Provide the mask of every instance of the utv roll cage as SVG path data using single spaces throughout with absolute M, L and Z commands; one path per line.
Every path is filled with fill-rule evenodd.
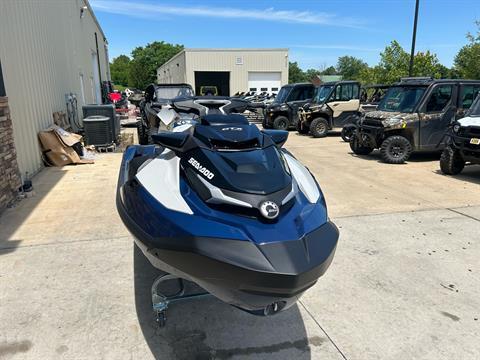
M 146 102 L 150 102 L 154 100 L 156 96 L 156 90 L 160 88 L 189 88 L 193 95 L 194 91 L 191 85 L 186 83 L 172 83 L 168 84 L 149 84 L 145 90 L 145 100 Z

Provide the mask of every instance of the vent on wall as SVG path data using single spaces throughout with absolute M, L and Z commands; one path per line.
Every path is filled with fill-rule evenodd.
M 236 65 L 243 65 L 243 58 L 242 56 L 238 56 L 237 58 L 236 56 Z

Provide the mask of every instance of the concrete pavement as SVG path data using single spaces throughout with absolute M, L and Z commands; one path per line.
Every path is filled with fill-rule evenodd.
M 336 256 L 329 272 L 291 309 L 272 318 L 257 318 L 228 306 L 211 297 L 173 306 L 169 309 L 166 329 L 156 328 L 150 306 L 150 286 L 157 273 L 136 249 L 116 213 L 114 199 L 117 174 L 121 154 L 101 154 L 94 165 L 46 169 L 33 179 L 36 195 L 7 210 L 0 218 L 0 358 L 17 359 L 406 359 L 480 359 L 480 269 L 478 265 L 480 224 L 480 167 L 472 167 L 455 179 L 438 174 L 438 160 L 431 156 L 416 157 L 407 165 L 395 166 L 378 163 L 378 155 L 359 159 L 348 152 L 350 148 L 337 137 L 314 139 L 292 133 L 286 146 L 314 172 L 326 196 L 330 214 L 342 232 Z

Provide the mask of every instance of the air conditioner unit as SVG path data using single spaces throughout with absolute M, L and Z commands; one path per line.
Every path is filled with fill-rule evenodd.
M 115 142 L 115 138 L 113 136 L 114 132 L 112 128 L 112 123 L 110 118 L 105 116 L 98 115 L 94 115 L 83 119 L 85 145 L 104 146 L 110 146 Z
M 90 105 L 86 105 L 82 106 L 83 117 L 84 119 L 93 116 L 102 116 L 110 118 L 110 128 L 112 132 L 113 141 L 117 143 L 120 133 L 120 120 L 115 111 L 115 106 L 111 104 L 103 105 L 97 105 L 94 104 Z

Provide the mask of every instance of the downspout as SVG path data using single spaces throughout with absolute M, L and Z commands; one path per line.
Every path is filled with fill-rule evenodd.
M 102 88 L 102 77 L 101 73 L 100 58 L 98 43 L 98 39 L 96 31 L 95 34 L 95 40 L 96 46 L 97 58 L 97 62 L 99 75 L 99 79 L 101 90 Z
M 109 65 L 109 57 L 108 46 L 108 42 L 106 38 L 104 38 L 104 43 L 105 59 L 107 67 L 106 70 L 106 74 L 107 78 L 106 81 L 111 81 L 111 77 Z

